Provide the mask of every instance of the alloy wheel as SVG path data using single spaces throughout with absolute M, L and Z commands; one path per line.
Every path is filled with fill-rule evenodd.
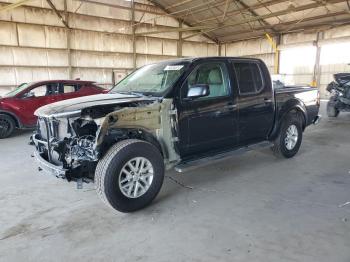
M 292 126 L 289 126 L 286 132 L 285 143 L 285 145 L 288 150 L 292 150 L 296 145 L 298 140 L 298 130 L 296 126 L 294 125 L 290 125 Z
M 119 187 L 121 191 L 126 197 L 131 198 L 137 198 L 141 196 L 147 192 L 151 185 L 153 180 L 154 170 L 152 165 L 150 161 L 143 157 L 137 157 L 128 161 L 123 167 L 120 172 L 119 179 Z

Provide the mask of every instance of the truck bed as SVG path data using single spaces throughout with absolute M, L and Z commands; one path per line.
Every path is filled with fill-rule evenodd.
M 318 115 L 319 105 L 319 93 L 317 88 L 306 86 L 287 86 L 283 88 L 274 89 L 274 93 L 276 104 L 276 113 L 279 118 L 282 115 L 285 107 L 291 103 L 300 103 L 300 109 L 304 111 L 306 116 L 306 126 L 311 124 L 315 119 Z

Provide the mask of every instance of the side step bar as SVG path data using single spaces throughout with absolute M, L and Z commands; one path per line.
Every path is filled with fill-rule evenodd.
M 188 161 L 179 163 L 179 164 L 174 167 L 175 171 L 181 173 L 185 172 L 201 167 L 230 158 L 233 156 L 239 155 L 252 150 L 260 149 L 270 147 L 274 144 L 273 143 L 268 141 L 263 141 L 265 142 L 262 142 L 243 147 L 233 150 L 221 153 L 211 156 L 201 158 Z

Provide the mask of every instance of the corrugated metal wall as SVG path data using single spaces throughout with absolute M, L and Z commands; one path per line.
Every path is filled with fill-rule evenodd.
M 350 72 L 350 66 L 348 65 L 350 62 L 350 26 L 345 26 L 325 31 L 323 39 L 325 39 L 320 41 L 321 52 L 320 67 L 320 88 L 323 93 L 324 98 L 330 94 L 324 90 L 329 82 L 333 81 L 333 74 L 341 72 Z
M 306 33 L 299 33 L 285 34 L 281 36 L 279 48 L 280 52 L 279 64 L 279 73 L 284 81 L 289 84 L 304 85 L 310 85 L 315 80 L 317 80 L 317 86 L 321 93 L 321 97 L 325 98 L 329 97 L 329 93 L 325 89 L 328 83 L 333 81 L 333 74 L 341 72 L 350 72 L 350 52 L 347 51 L 350 49 L 350 26 L 344 26 L 324 31 L 318 39 L 318 32 Z M 271 74 L 274 74 L 274 53 L 272 47 L 266 39 L 257 39 L 224 44 L 221 45 L 221 55 L 234 56 L 254 57 L 263 59 L 268 66 Z M 319 63 L 319 70 L 317 70 L 317 51 L 318 47 L 320 56 Z
M 250 40 L 237 42 L 233 43 L 229 43 L 221 45 L 221 55 L 226 56 L 251 57 L 260 58 L 265 62 L 268 67 L 271 74 L 274 72 L 274 51 L 270 43 L 265 39 L 256 39 L 254 40 Z
M 67 29 L 49 6 L 45 0 L 37 0 L 29 2 L 24 6 L 0 13 L 0 94 L 24 82 L 52 79 L 79 78 L 87 80 L 93 80 L 105 85 L 110 86 L 115 79 L 119 79 L 132 70 L 135 61 L 136 67 L 152 62 L 184 56 L 214 56 L 219 54 L 218 45 L 205 37 L 197 36 L 180 41 L 179 36 L 186 37 L 192 34 L 191 32 L 172 32 L 143 36 L 135 36 L 135 46 L 133 42 L 133 35 L 131 2 L 122 0 L 92 0 L 81 2 L 77 0 L 67 0 L 65 13 L 65 0 L 53 0 L 54 4 L 63 15 L 67 14 L 67 19 L 71 30 Z M 323 97 L 328 97 L 324 87 L 332 80 L 333 73 L 349 71 L 350 56 L 340 54 L 329 62 L 329 57 L 338 50 L 334 44 L 339 42 L 350 47 L 350 26 L 346 26 L 324 31 L 317 42 L 317 32 L 285 34 L 281 36 L 279 48 L 280 52 L 280 62 L 279 73 L 283 75 L 285 82 L 292 84 L 309 84 L 316 78 Z M 180 23 L 175 19 L 169 16 L 165 16 L 163 11 L 145 0 L 138 0 L 135 4 L 136 33 L 180 27 Z M 274 50 L 266 38 L 222 44 L 220 50 L 221 56 L 235 56 L 254 57 L 263 59 L 268 66 L 270 72 L 274 74 Z M 320 64 L 319 71 L 315 70 L 317 47 L 320 51 Z M 13 0 L 0 0 L 0 7 L 15 1 Z M 135 47 L 135 57 L 133 52 Z
M 131 2 L 122 0 L 104 0 L 83 2 L 72 0 L 67 0 L 67 19 L 71 30 L 67 29 L 49 6 L 45 0 L 29 1 L 26 5 L 4 12 L 0 12 L 0 94 L 22 83 L 47 79 L 57 79 L 78 78 L 96 81 L 101 84 L 112 85 L 113 72 L 118 72 L 119 78 L 133 69 L 133 36 Z M 137 67 L 156 61 L 175 58 L 179 55 L 186 56 L 203 56 L 218 55 L 218 46 L 209 39 L 199 36 L 193 37 L 182 41 L 182 48 L 178 49 L 179 35 L 178 31 L 147 36 L 135 36 L 135 58 Z M 135 33 L 179 27 L 179 22 L 175 19 L 168 16 L 159 8 L 146 1 L 135 1 L 135 20 L 137 24 Z M 54 6 L 65 15 L 65 0 L 53 0 Z M 0 0 L 0 7 L 16 1 Z

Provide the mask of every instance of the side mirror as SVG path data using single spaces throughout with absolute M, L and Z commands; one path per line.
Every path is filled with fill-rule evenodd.
M 29 91 L 29 92 L 24 94 L 23 98 L 30 98 L 35 97 L 35 96 L 34 92 Z
M 207 96 L 211 93 L 210 92 L 209 85 L 205 84 L 196 84 L 198 85 L 191 86 L 188 90 L 187 95 L 187 99 L 193 100 L 194 99 Z

